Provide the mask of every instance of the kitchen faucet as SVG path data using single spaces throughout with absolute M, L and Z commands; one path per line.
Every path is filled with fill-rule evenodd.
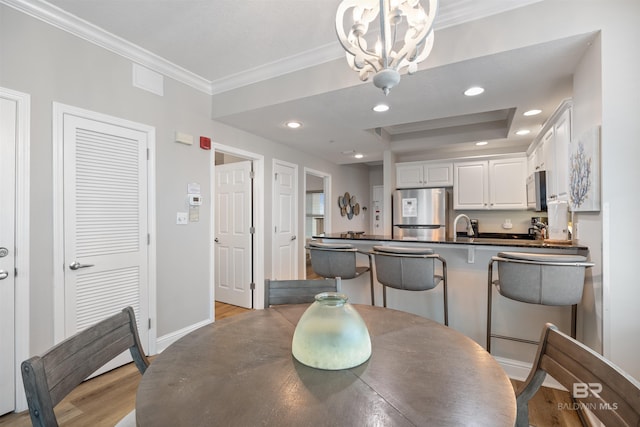
M 468 237 L 473 237 L 474 235 L 474 231 L 472 225 L 471 220 L 467 215 L 463 214 L 459 214 L 454 220 L 453 227 L 453 240 L 456 241 L 457 235 L 457 224 L 460 218 L 465 218 L 467 222 L 467 227 L 466 231 Z

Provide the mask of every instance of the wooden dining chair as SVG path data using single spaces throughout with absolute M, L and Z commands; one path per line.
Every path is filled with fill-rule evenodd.
M 64 340 L 47 351 L 41 356 L 35 356 L 23 362 L 21 368 L 26 397 L 33 426 L 51 427 L 59 426 L 53 408 L 77 386 L 98 369 L 128 349 L 140 373 L 144 373 L 150 363 L 144 352 L 138 335 L 134 311 L 130 306 L 120 312 Z M 129 414 L 125 419 L 135 424 L 135 416 Z
M 547 323 L 542 332 L 541 337 L 533 367 L 527 379 L 516 392 L 517 410 L 517 427 L 529 426 L 528 413 L 528 402 L 538 390 L 548 374 L 569 390 L 574 401 L 571 410 L 575 407 L 579 411 L 583 408 L 588 410 L 607 426 L 640 426 L 640 383 L 596 352 L 560 331 L 555 325 Z M 587 425 L 584 414 L 580 414 L 583 424 Z
M 265 309 L 271 305 L 312 303 L 315 299 L 315 295 L 325 292 L 339 292 L 338 283 L 336 279 L 304 280 L 275 280 L 265 279 Z

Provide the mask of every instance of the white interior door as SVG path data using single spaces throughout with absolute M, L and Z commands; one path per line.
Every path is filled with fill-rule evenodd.
M 0 415 L 15 410 L 15 387 L 16 383 L 15 366 L 15 276 L 15 175 L 17 124 L 17 101 L 0 97 L 0 344 Z
M 69 336 L 129 306 L 135 310 L 141 340 L 148 352 L 149 284 L 149 233 L 147 219 L 147 190 L 148 146 L 151 138 L 148 127 L 81 110 L 62 114 L 63 139 L 64 285 L 64 337 Z M 130 360 L 127 354 L 109 368 Z
M 297 166 L 283 162 L 275 160 L 274 165 L 273 220 L 274 225 L 273 254 L 273 264 L 272 279 L 286 280 L 287 279 L 298 279 L 297 252 L 297 212 L 298 208 L 297 195 Z
M 252 229 L 252 161 L 243 161 L 215 166 L 215 180 L 216 186 L 214 255 L 216 264 L 215 273 L 215 300 L 247 308 L 252 308 Z

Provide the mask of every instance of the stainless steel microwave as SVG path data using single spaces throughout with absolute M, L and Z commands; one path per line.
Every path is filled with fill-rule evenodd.
M 547 211 L 546 194 L 546 171 L 536 171 L 528 177 L 526 185 L 527 189 L 527 207 L 536 211 Z

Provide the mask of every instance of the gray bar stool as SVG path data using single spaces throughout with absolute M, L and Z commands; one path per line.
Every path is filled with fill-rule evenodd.
M 386 287 L 390 287 L 403 290 L 414 291 L 425 291 L 435 288 L 442 280 L 443 286 L 444 312 L 444 324 L 448 326 L 447 268 L 445 259 L 434 253 L 433 249 L 427 248 L 418 248 L 383 246 L 373 246 L 373 253 L 375 260 L 377 281 L 383 285 L 383 306 L 387 308 L 386 293 Z M 435 275 L 435 259 L 440 261 L 442 265 L 442 275 Z
M 527 303 L 552 306 L 571 306 L 571 337 L 575 339 L 576 333 L 577 303 L 581 300 L 584 288 L 585 270 L 595 264 L 586 261 L 586 257 L 577 255 L 505 252 L 501 252 L 496 256 L 492 257 L 488 269 L 488 296 L 487 319 L 487 351 L 491 352 L 491 337 L 538 345 L 537 341 L 528 340 L 520 338 L 491 334 L 492 306 L 492 285 L 495 285 L 500 295 L 510 299 Z M 496 262 L 498 267 L 498 280 L 493 280 L 493 266 Z
M 358 250 L 352 244 L 332 243 L 310 242 L 306 247 L 310 252 L 311 265 L 314 272 L 318 275 L 325 278 L 336 278 L 340 287 L 340 279 L 346 280 L 355 278 L 369 271 L 370 279 L 371 303 L 374 306 L 374 288 L 371 270 L 372 265 L 371 256 L 368 252 L 363 252 Z M 368 266 L 357 266 L 356 254 L 367 256 L 368 260 Z

